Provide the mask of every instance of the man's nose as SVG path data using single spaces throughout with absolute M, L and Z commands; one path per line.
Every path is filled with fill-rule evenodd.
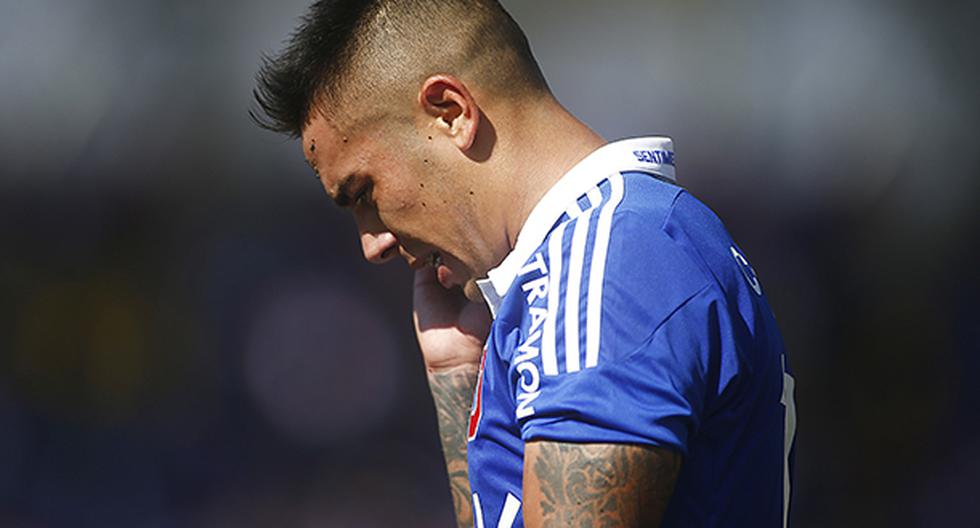
M 362 249 L 365 259 L 370 262 L 376 264 L 381 264 L 389 260 L 398 255 L 397 249 L 398 245 L 397 239 L 392 233 L 385 231 L 375 233 L 362 231 L 361 236 Z

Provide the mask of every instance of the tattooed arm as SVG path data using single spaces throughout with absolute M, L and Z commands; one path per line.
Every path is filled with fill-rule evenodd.
M 467 465 L 467 432 L 468 418 L 478 369 L 477 365 L 462 365 L 442 371 L 429 371 L 428 379 L 436 409 L 440 438 L 442 445 L 457 522 L 459 527 L 473 527 L 473 515 Z
M 681 456 L 667 449 L 629 445 L 607 444 L 576 444 L 549 442 L 528 442 L 526 446 L 523 484 L 525 525 L 529 528 L 560 527 L 641 527 L 658 526 L 671 496 L 681 462 Z
M 440 435 L 458 527 L 473 527 L 473 514 L 467 467 L 467 434 L 468 420 L 482 352 L 491 319 L 485 305 L 468 302 L 458 290 L 445 290 L 436 281 L 434 270 L 429 268 L 416 271 L 414 291 L 414 318 L 417 335 L 427 372 L 429 384 L 436 410 Z

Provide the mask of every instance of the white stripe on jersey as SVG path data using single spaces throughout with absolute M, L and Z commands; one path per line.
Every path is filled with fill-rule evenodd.
M 563 235 L 566 223 L 562 223 L 553 230 L 548 243 L 548 256 L 549 262 L 548 266 L 549 280 L 547 305 L 548 315 L 545 324 L 541 347 L 542 370 L 545 375 L 554 376 L 558 375 L 556 347 L 556 321 L 561 289 L 560 284 L 561 279 Z
M 589 205 L 576 220 L 571 247 L 568 280 L 565 299 L 565 348 L 566 372 L 576 372 L 580 370 L 579 329 L 579 313 L 581 285 L 585 255 L 585 248 L 592 212 L 601 204 L 602 196 L 597 186 L 588 192 Z
M 596 231 L 595 244 L 592 254 L 587 303 L 586 368 L 596 367 L 598 360 L 600 340 L 602 288 L 613 214 L 624 194 L 624 177 L 618 172 L 611 175 L 609 179 L 611 186 L 611 196 L 602 209 L 600 213 Z
M 515 521 L 521 506 L 521 501 L 511 493 L 508 493 L 505 502 L 500 518 L 498 522 L 497 528 L 511 528 Z
M 589 210 L 595 209 L 600 206 L 602 201 L 602 197 L 601 192 L 597 186 L 588 191 L 587 196 L 589 200 Z
M 482 507 L 481 506 L 479 497 L 477 493 L 472 493 L 472 501 L 474 510 L 475 522 L 475 528 L 484 528 Z

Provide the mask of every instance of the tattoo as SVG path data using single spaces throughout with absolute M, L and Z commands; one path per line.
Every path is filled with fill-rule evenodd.
M 528 524 L 538 526 L 587 527 L 623 527 L 658 526 L 671 496 L 681 462 L 680 456 L 668 450 L 630 445 L 596 444 L 574 444 L 541 442 L 528 444 L 533 453 L 528 462 L 532 464 L 531 475 L 525 470 L 525 500 L 534 502 L 526 505 L 525 515 L 541 522 Z
M 467 465 L 467 439 L 468 421 L 478 370 L 477 365 L 465 365 L 439 372 L 429 372 L 428 377 L 430 388 L 436 408 L 440 438 L 442 445 L 458 527 L 473 527 L 473 515 Z

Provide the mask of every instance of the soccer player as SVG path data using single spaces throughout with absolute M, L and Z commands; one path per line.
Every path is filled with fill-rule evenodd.
M 787 525 L 795 419 L 792 378 L 787 371 L 782 341 L 759 279 L 716 215 L 676 183 L 673 142 L 660 136 L 607 143 L 553 98 L 520 28 L 495 0 L 322 0 L 312 6 L 282 53 L 266 61 L 258 77 L 256 119 L 265 127 L 301 138 L 304 154 L 330 197 L 355 216 L 365 259 L 379 263 L 400 256 L 415 270 L 414 319 L 435 405 L 459 526 L 599 526 L 774 527 Z

